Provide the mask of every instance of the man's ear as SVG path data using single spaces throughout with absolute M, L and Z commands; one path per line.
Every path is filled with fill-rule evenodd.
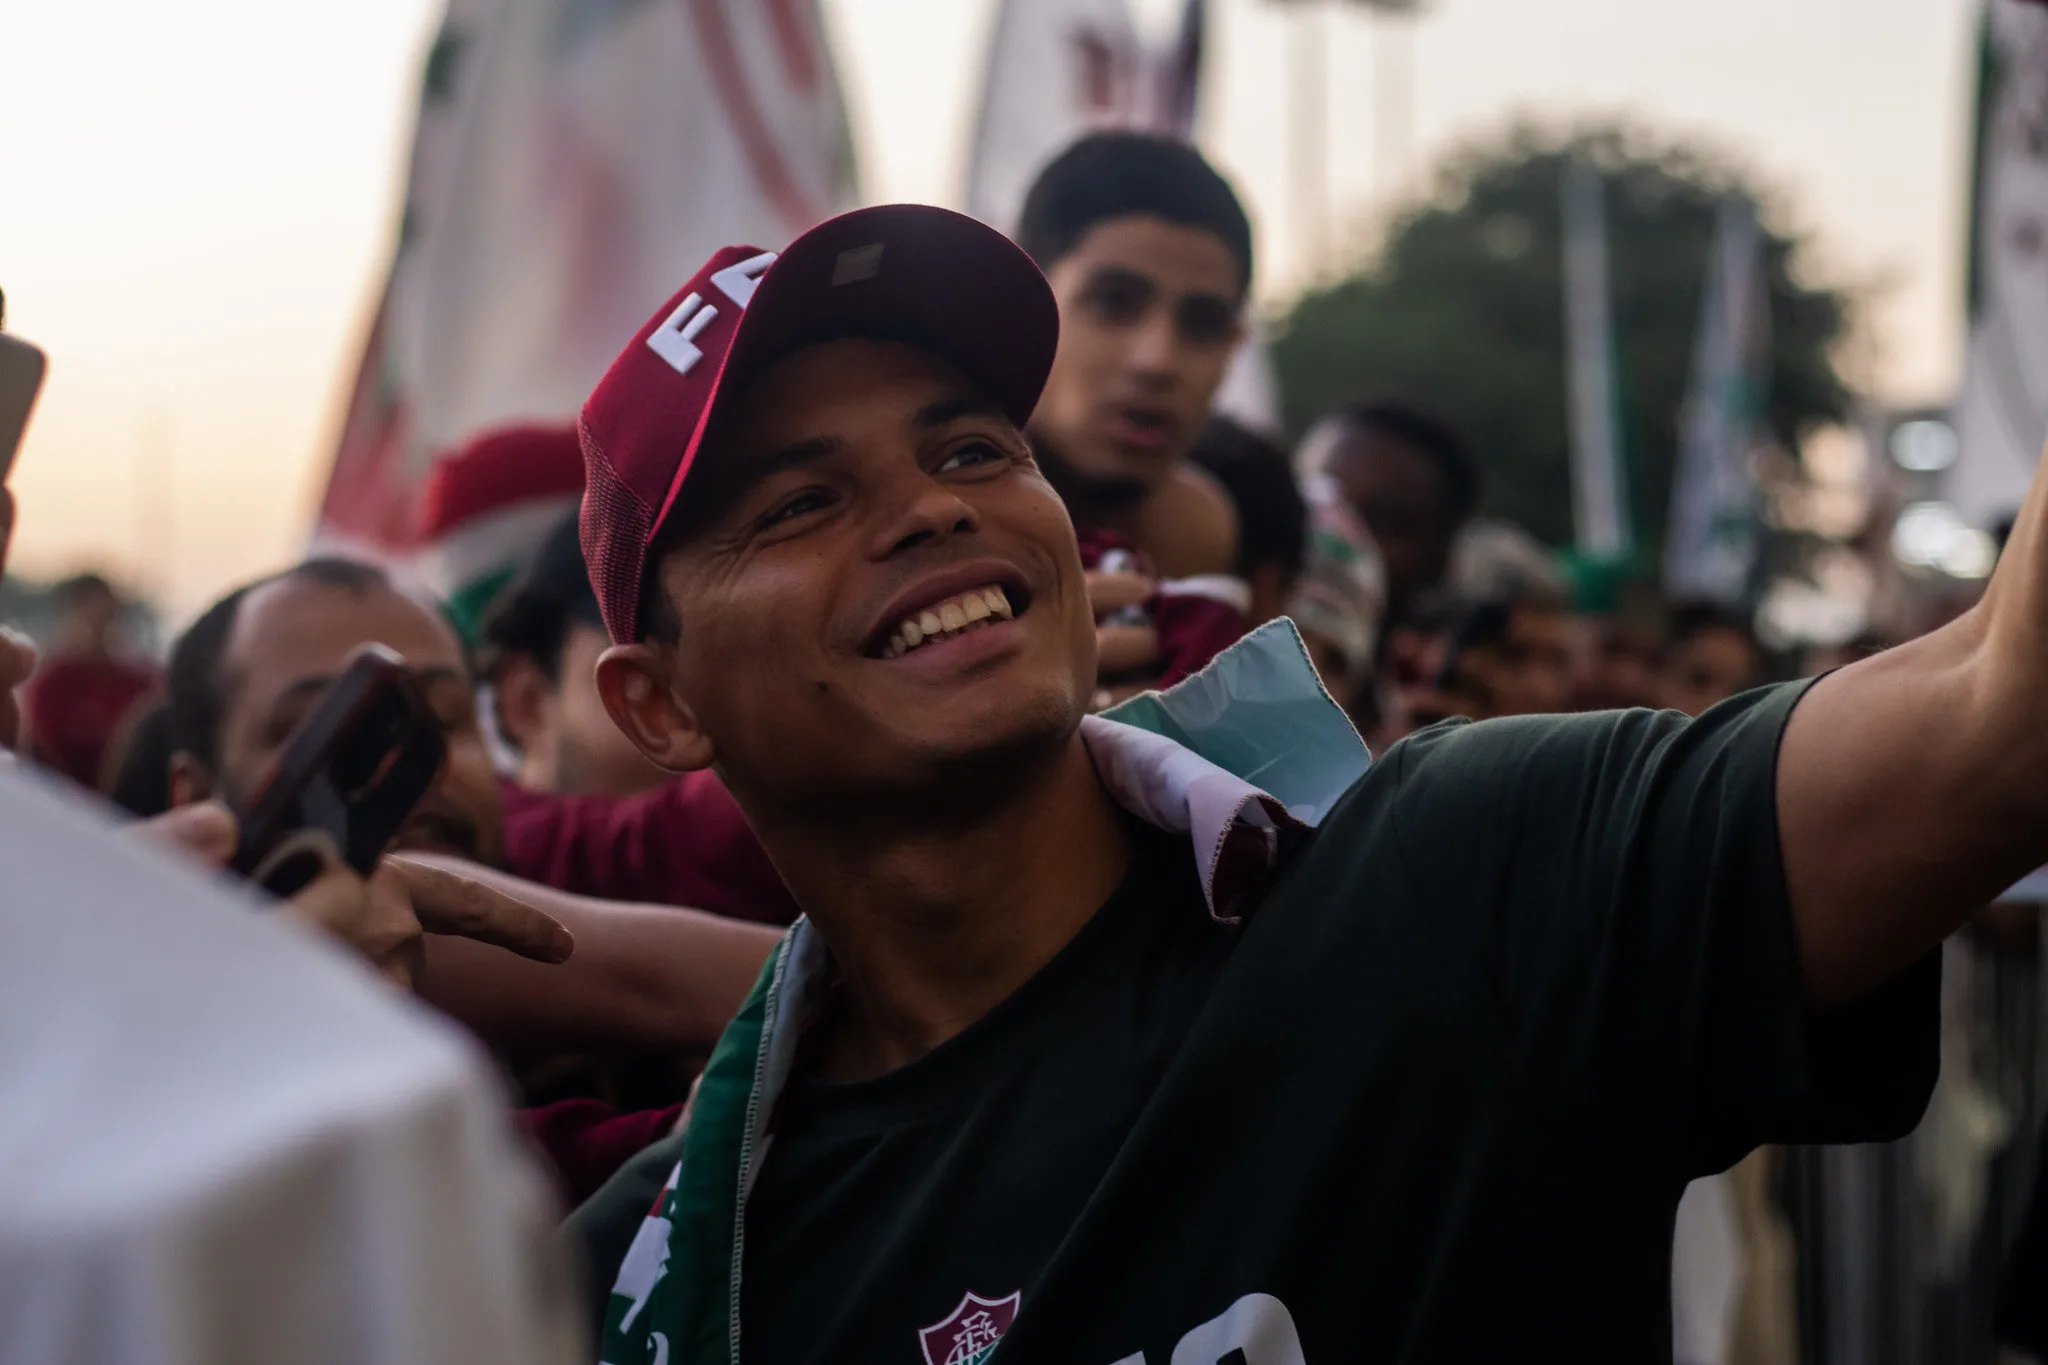
M 694 771 L 710 767 L 715 757 L 714 746 L 690 708 L 677 697 L 669 685 L 666 663 L 656 646 L 640 643 L 609 646 L 598 660 L 596 674 L 598 693 L 615 724 L 655 765 L 670 771 Z
M 170 757 L 168 770 L 169 804 L 174 810 L 209 799 L 213 794 L 213 782 L 211 772 L 191 752 L 179 750 Z
M 550 688 L 546 678 L 537 664 L 529 655 L 511 655 L 496 672 L 493 688 L 499 725 L 507 741 L 524 753 L 529 752 L 545 723 L 545 705 Z

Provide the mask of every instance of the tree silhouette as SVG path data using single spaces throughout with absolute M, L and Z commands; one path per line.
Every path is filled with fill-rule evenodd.
M 1429 198 L 1397 216 L 1379 253 L 1356 274 L 1302 296 L 1277 328 L 1275 358 L 1287 421 L 1296 433 L 1332 407 L 1365 396 L 1399 397 L 1431 405 L 1464 425 L 1487 466 L 1486 511 L 1518 522 L 1552 545 L 1571 541 L 1561 224 L 1561 179 L 1570 157 L 1587 157 L 1604 172 L 1622 423 L 1634 523 L 1647 551 L 1661 541 L 1707 260 L 1718 206 L 1731 194 L 1757 202 L 1765 228 L 1773 349 L 1766 417 L 1777 440 L 1792 451 L 1805 430 L 1846 416 L 1852 398 L 1832 358 L 1850 323 L 1850 295 L 1804 277 L 1800 240 L 1774 228 L 1773 200 L 1740 168 L 1709 151 L 1610 125 L 1563 138 L 1522 127 L 1448 159 Z

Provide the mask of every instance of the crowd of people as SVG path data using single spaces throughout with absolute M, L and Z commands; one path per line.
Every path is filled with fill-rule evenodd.
M 223 594 L 177 637 L 161 674 L 121 654 L 113 589 L 89 577 L 59 588 L 63 623 L 20 696 L 19 753 L 124 808 L 135 832 L 215 867 L 292 733 L 361 646 L 400 654 L 446 738 L 446 765 L 373 877 L 332 866 L 284 908 L 483 1040 L 550 1172 L 591 1289 L 587 1320 L 607 1362 L 979 1360 L 1234 1361 L 1668 1358 L 1672 1221 L 1683 1188 L 1766 1143 L 1871 1141 L 1912 1129 L 1934 1081 L 1937 946 L 2048 852 L 2039 776 L 2048 678 L 2048 509 L 2036 498 L 1984 603 L 1954 625 L 1806 684 L 1769 682 L 1810 662 L 1767 659 L 1745 615 L 1721 603 L 1590 597 L 1526 534 L 1483 517 L 1485 461 L 1447 415 L 1371 389 L 1292 446 L 1211 410 L 1244 329 L 1256 251 L 1232 187 L 1183 143 L 1112 132 L 1081 140 L 1042 172 L 1009 239 L 942 210 L 889 206 L 832 219 L 773 257 L 728 247 L 650 316 L 572 425 L 528 430 L 510 449 L 585 462 L 586 493 L 470 623 L 388 569 L 344 559 L 308 559 Z M 2040 1353 L 2045 1268 L 2013 1267 L 2012 1344 Z M 25 646 L 0 640 L 0 684 L 28 671 Z

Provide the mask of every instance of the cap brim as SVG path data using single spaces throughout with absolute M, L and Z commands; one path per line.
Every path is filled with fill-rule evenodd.
M 925 205 L 889 205 L 857 210 L 829 220 L 795 240 L 763 275 L 746 307 L 656 525 L 666 520 L 684 484 L 697 472 L 701 443 L 730 396 L 761 370 L 803 346 L 848 336 L 874 335 L 923 345 L 962 371 L 1021 428 L 1037 403 L 1058 346 L 1058 312 L 1050 287 L 1029 256 L 1002 234 L 964 215 Z

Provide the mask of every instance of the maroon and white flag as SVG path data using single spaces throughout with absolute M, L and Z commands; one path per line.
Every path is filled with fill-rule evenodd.
M 427 64 L 404 218 L 392 270 L 370 332 L 321 507 L 321 541 L 405 562 L 450 527 L 422 528 L 419 496 L 436 464 L 480 433 L 514 423 L 567 423 L 650 306 L 722 244 L 743 240 L 775 245 L 856 202 L 854 162 L 838 83 L 815 0 L 673 0 L 669 3 L 562 5 L 539 0 L 452 0 Z
M 1014 232 L 1027 189 L 1045 164 L 1083 134 L 1106 128 L 1135 128 L 1191 138 L 1199 79 L 1205 7 L 1201 0 L 1187 1 L 1177 41 L 1167 51 L 1156 51 L 1141 39 L 1126 0 L 1003 0 L 994 22 L 968 176 L 967 212 L 1002 231 Z

